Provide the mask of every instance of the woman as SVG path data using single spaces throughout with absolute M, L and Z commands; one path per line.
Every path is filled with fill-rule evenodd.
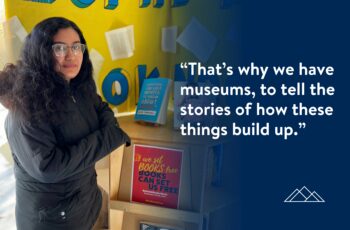
M 102 102 L 96 93 L 96 88 L 92 76 L 92 67 L 87 49 L 86 42 L 80 29 L 72 22 L 64 18 L 54 17 L 38 23 L 26 39 L 20 60 L 17 65 L 8 65 L 0 75 L 1 85 L 0 96 L 1 102 L 10 110 L 5 125 L 7 135 L 15 163 L 14 168 L 16 180 L 16 217 L 17 229 L 34 230 L 47 229 L 91 229 L 97 220 L 102 202 L 101 193 L 96 182 L 95 163 L 121 145 L 130 143 L 129 137 L 120 129 L 117 121 L 106 103 Z

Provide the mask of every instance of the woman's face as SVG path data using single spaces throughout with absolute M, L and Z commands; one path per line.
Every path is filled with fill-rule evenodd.
M 54 34 L 53 41 L 54 42 L 53 49 L 53 54 L 55 58 L 56 62 L 54 68 L 56 72 L 61 74 L 68 82 L 73 79 L 77 76 L 80 70 L 82 63 L 83 57 L 83 53 L 86 47 L 80 43 L 80 39 L 78 33 L 74 29 L 70 28 L 65 28 L 59 30 L 55 36 Z

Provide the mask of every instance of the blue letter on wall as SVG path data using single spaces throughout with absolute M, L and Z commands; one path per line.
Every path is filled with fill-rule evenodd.
M 104 8 L 107 9 L 111 10 L 116 8 L 118 5 L 118 0 L 105 0 L 105 4 Z
M 102 92 L 104 96 L 108 103 L 115 105 L 119 105 L 123 103 L 127 99 L 128 95 L 129 85 L 128 80 L 123 72 L 124 71 L 120 68 L 112 70 L 108 75 L 107 75 L 102 84 Z M 114 90 L 116 84 L 118 84 L 118 89 L 120 85 L 120 90 L 118 93 L 118 90 Z M 114 93 L 112 92 L 117 91 Z
M 187 5 L 187 2 L 188 4 L 189 0 L 171 0 L 171 6 L 174 7 L 179 7 Z M 144 8 L 149 6 L 151 2 L 151 0 L 139 0 L 139 6 L 140 8 Z M 153 0 L 153 7 L 158 8 L 159 8 L 163 7 L 164 3 L 164 0 Z
M 70 0 L 74 3 L 73 4 L 80 8 L 85 8 L 91 5 L 95 0 Z
M 139 6 L 140 8 L 144 8 L 150 5 L 151 0 L 140 0 L 139 2 Z
M 155 0 L 154 3 L 153 7 L 154 6 L 156 8 L 161 8 L 164 4 L 164 0 Z
M 187 5 L 187 3 L 190 1 L 188 0 L 172 0 L 172 2 L 171 6 L 174 7 L 179 7 Z

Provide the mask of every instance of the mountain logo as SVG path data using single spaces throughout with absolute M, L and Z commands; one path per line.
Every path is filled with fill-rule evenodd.
M 296 189 L 283 201 L 286 203 L 298 203 L 302 202 L 303 203 L 325 203 L 325 200 L 319 195 L 314 191 L 312 192 L 305 186 L 303 186 L 302 189 Z

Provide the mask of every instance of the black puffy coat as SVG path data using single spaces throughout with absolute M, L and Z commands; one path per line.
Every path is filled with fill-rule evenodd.
M 14 168 L 16 180 L 16 221 L 18 230 L 40 230 L 44 229 L 51 230 L 57 229 L 72 230 L 76 229 L 83 230 L 91 229 L 97 218 L 101 207 L 101 194 L 96 181 L 95 162 L 99 160 L 121 145 L 130 142 L 129 138 L 119 127 L 113 113 L 105 103 L 96 95 L 96 98 L 85 98 L 76 92 L 71 98 L 67 98 L 65 110 L 60 112 L 60 121 L 54 124 L 44 123 L 31 123 L 27 121 L 18 113 L 10 112 L 6 118 L 5 127 L 15 164 Z

